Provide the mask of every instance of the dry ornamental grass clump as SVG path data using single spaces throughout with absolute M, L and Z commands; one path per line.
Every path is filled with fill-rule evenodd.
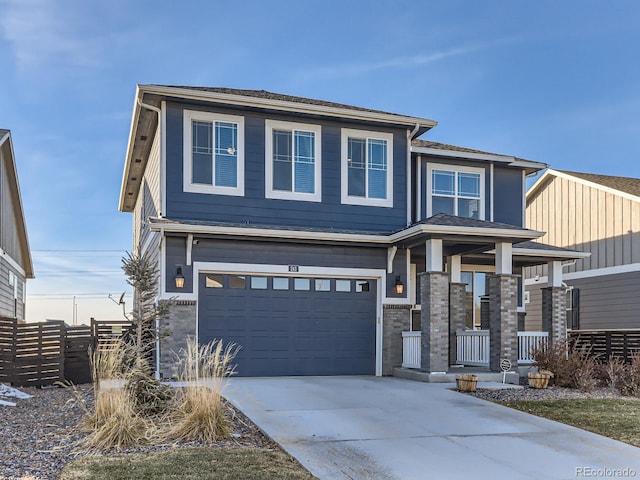
M 189 339 L 184 356 L 181 360 L 181 371 L 180 380 L 186 385 L 177 391 L 175 407 L 169 415 L 171 427 L 166 434 L 166 438 L 174 440 L 183 439 L 213 442 L 228 435 L 227 420 L 222 395 L 225 379 L 234 373 L 234 369 L 231 363 L 238 350 L 234 344 L 230 344 L 224 347 L 222 341 L 214 341 L 208 344 L 199 346 L 194 340 Z
M 200 346 L 194 340 L 189 340 L 181 362 L 181 380 L 184 386 L 175 389 L 163 384 L 154 378 L 145 366 L 127 362 L 128 346 L 121 342 L 97 350 L 91 355 L 95 397 L 94 410 L 86 413 L 85 424 L 91 434 L 84 440 L 88 449 L 100 451 L 124 448 L 155 441 L 199 441 L 209 443 L 228 436 L 227 417 L 222 392 L 226 378 L 235 373 L 231 363 L 237 351 L 237 347 L 231 344 L 224 347 L 222 341 L 216 341 Z

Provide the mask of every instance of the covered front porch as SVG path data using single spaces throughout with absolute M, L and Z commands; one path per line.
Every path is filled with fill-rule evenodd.
M 565 288 L 562 282 L 562 262 L 585 256 L 580 252 L 574 252 L 530 241 L 542 233 L 521 228 L 477 220 L 461 219 L 455 236 L 451 234 L 452 227 L 448 225 L 446 236 L 434 233 L 432 224 L 428 232 L 422 231 L 404 240 L 403 247 L 412 271 L 409 277 L 409 288 L 413 290 L 410 305 L 384 304 L 383 321 L 384 337 L 388 344 L 383 346 L 383 374 L 396 374 L 395 368 L 412 369 L 434 376 L 458 372 L 465 366 L 501 374 L 501 365 L 509 364 L 513 376 L 518 373 L 518 366 L 531 366 L 533 349 L 542 345 L 564 340 L 566 336 Z M 526 331 L 524 319 L 526 314 L 522 276 L 523 267 L 548 264 L 550 286 L 543 290 L 542 331 Z

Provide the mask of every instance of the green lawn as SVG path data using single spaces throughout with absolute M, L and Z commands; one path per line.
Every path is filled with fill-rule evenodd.
M 640 447 L 640 401 L 636 400 L 612 399 L 558 399 L 560 400 L 530 401 L 524 401 L 504 402 L 503 404 L 522 411 L 570 425 L 624 442 L 635 446 Z
M 135 479 L 140 480 L 199 479 L 234 480 L 240 479 L 249 480 L 267 480 L 271 479 L 300 480 L 311 480 L 315 478 L 290 457 L 279 451 L 268 451 L 259 449 L 239 448 L 193 448 L 189 449 L 179 449 L 165 452 L 85 457 L 66 466 L 59 477 L 60 480 L 114 480 Z

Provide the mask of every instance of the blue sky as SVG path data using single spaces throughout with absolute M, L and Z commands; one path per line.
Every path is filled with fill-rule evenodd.
M 0 128 L 11 128 L 37 279 L 28 282 L 28 321 L 50 318 L 72 320 L 74 293 L 78 320 L 118 318 L 122 311 L 106 297 L 128 290 L 120 270 L 120 259 L 131 246 L 131 217 L 117 210 L 121 180 L 136 83 L 215 86 L 260 89 L 339 102 L 437 120 L 440 124 L 423 138 L 549 163 L 553 168 L 627 176 L 640 176 L 638 145 L 640 138 L 640 3 L 636 1 L 541 0 L 534 2 L 488 0 L 484 1 L 250 1 L 0 0 Z

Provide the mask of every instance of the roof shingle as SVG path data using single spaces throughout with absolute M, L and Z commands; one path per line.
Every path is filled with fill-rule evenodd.
M 405 117 L 405 115 L 389 112 L 333 102 L 303 97 L 288 95 L 271 92 L 264 90 L 238 89 L 222 87 L 181 86 L 173 85 L 155 85 L 161 87 L 176 88 L 231 95 L 237 95 L 272 100 L 298 103 L 344 109 L 375 113 L 400 117 Z
M 640 197 L 640 178 L 622 177 L 597 174 L 585 173 L 560 170 L 556 170 L 562 173 L 569 175 L 594 183 L 626 193 Z

